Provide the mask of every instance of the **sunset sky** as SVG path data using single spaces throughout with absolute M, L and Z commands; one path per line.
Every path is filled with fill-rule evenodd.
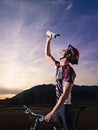
M 51 48 L 52 54 L 55 58 L 59 59 L 59 51 L 67 48 L 68 44 L 71 44 L 77 48 L 80 52 L 80 56 L 79 65 L 74 65 L 73 67 L 77 73 L 77 77 L 75 83 L 75 84 L 80 85 L 98 85 L 98 0 L 0 0 L 0 99 L 3 99 L 7 97 L 11 97 L 18 93 L 22 92 L 22 91 L 32 87 L 33 86 L 41 84 L 55 83 L 55 68 L 47 61 L 45 57 L 44 52 L 46 37 L 46 31 L 49 30 L 62 35 L 57 38 L 52 40 Z

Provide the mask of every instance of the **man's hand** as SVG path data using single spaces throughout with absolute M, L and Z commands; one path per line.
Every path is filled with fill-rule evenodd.
M 51 111 L 51 112 L 46 115 L 45 117 L 45 121 L 48 122 L 53 118 L 54 114 L 55 113 Z
M 47 37 L 47 41 L 51 41 L 52 37 L 52 35 Z

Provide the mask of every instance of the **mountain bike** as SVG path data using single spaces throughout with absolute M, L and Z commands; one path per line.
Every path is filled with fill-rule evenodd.
M 31 125 L 30 130 L 38 130 L 36 129 L 40 130 L 44 130 L 44 128 L 40 128 L 40 123 L 44 121 L 44 115 L 40 114 L 37 114 L 33 112 L 32 111 L 31 109 L 24 105 L 23 106 L 26 110 L 25 109 L 25 114 L 29 114 L 31 117 L 35 117 L 36 118 L 34 124 L 34 126 L 32 126 Z M 79 109 L 78 112 L 76 119 L 76 125 L 78 128 L 78 123 L 80 115 L 80 114 L 83 110 L 87 109 L 87 106 L 75 106 L 75 109 Z

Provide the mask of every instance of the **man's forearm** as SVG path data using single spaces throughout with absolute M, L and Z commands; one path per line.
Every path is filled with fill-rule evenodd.
M 45 55 L 47 56 L 51 56 L 50 45 L 50 40 L 52 39 L 47 38 L 46 42 L 45 51 Z
M 55 59 L 51 54 L 50 44 L 52 37 L 53 36 L 51 36 L 47 38 L 45 48 L 45 55 L 48 60 L 54 65 L 55 65 Z
M 52 110 L 53 113 L 55 114 L 56 111 L 63 105 L 65 101 L 68 96 L 68 92 L 65 93 L 67 94 L 62 94 L 59 99 L 58 101 Z

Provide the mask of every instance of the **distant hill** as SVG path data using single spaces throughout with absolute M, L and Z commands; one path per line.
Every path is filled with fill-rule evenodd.
M 56 100 L 55 87 L 53 84 L 47 84 L 49 85 L 44 84 L 42 85 L 35 86 L 29 89 L 24 91 L 9 99 L 7 99 L 0 101 L 0 104 L 15 105 L 22 105 L 24 104 L 29 105 L 34 105 L 41 104 L 41 105 L 45 104 L 52 105 L 50 104 L 55 104 Z M 74 103 L 78 104 L 85 103 L 83 104 L 91 103 L 96 104 L 98 100 L 98 86 L 82 86 L 74 85 L 72 93 L 72 95 L 73 99 L 72 97 Z

